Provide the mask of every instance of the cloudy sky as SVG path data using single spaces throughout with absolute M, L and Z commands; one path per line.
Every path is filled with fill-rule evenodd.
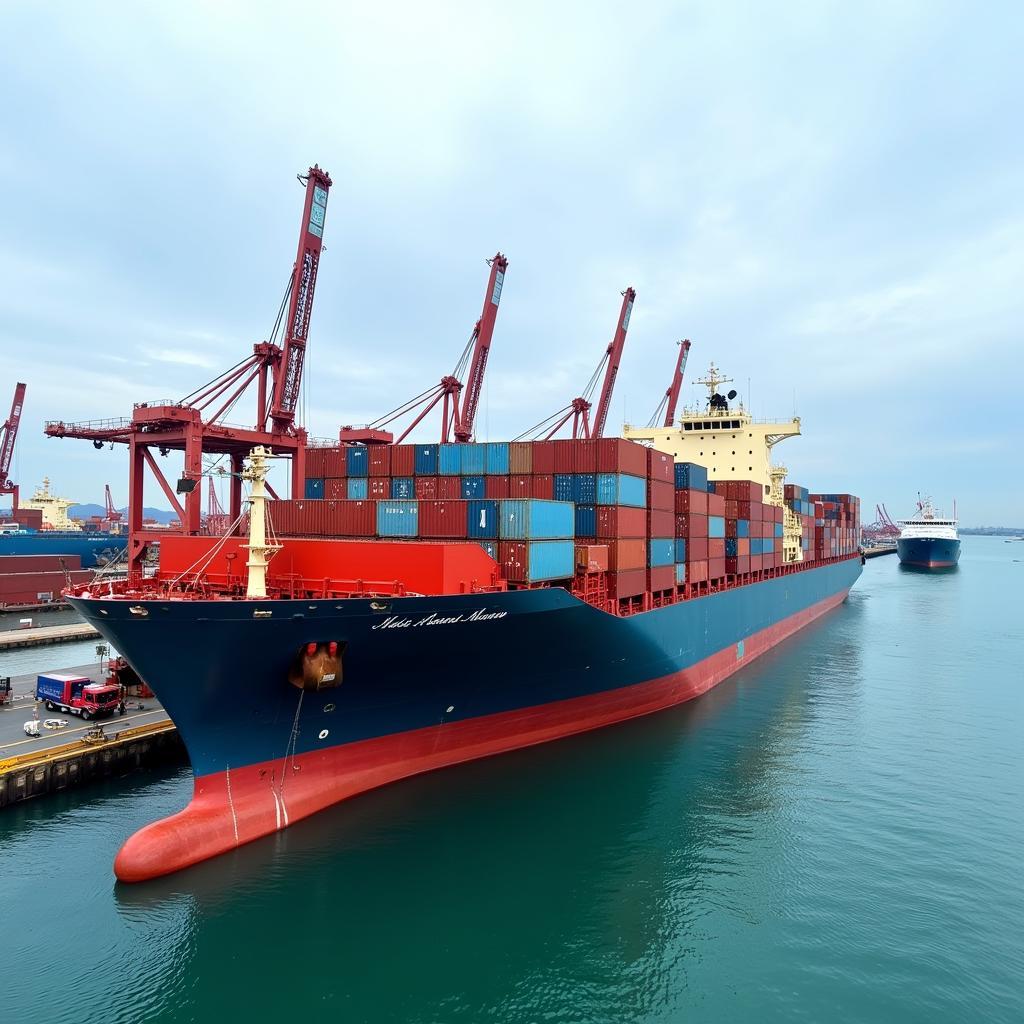
M 305 379 L 306 423 L 315 436 L 376 417 L 450 372 L 481 306 L 489 256 L 501 248 L 510 262 L 477 430 L 480 439 L 507 439 L 566 403 L 587 381 L 613 329 L 623 287 L 639 292 L 609 426 L 646 421 L 667 384 L 679 337 L 691 337 L 690 377 L 714 359 L 750 397 L 755 416 L 802 416 L 804 435 L 777 450 L 794 480 L 820 491 L 850 490 L 905 515 L 920 488 L 948 507 L 955 496 L 963 522 L 1024 524 L 1021 325 L 1024 312 L 1024 76 L 1020 71 L 1024 10 L 1020 4 L 913 3 L 353 4 L 295 7 L 278 4 L 34 4 L 0 3 L 0 94 L 5 98 L 0 150 L 0 412 L 18 379 L 29 388 L 14 474 L 27 491 L 47 473 L 62 494 L 99 502 L 105 481 L 126 500 L 126 453 L 42 437 L 42 421 L 126 415 L 134 401 L 180 397 L 240 359 L 270 331 L 294 252 L 302 195 L 293 175 L 316 161 L 334 177 Z

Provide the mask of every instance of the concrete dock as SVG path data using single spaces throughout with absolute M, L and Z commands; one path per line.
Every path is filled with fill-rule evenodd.
M 79 622 L 50 626 L 0 631 L 0 651 L 23 647 L 38 646 L 94 638 L 100 635 L 96 629 L 87 623 Z
M 897 549 L 895 544 L 891 545 L 883 545 L 872 547 L 863 548 L 864 558 L 873 558 L 896 553 Z
M 10 703 L 0 706 L 0 807 L 53 791 L 65 789 L 91 779 L 125 774 L 147 764 L 172 761 L 186 765 L 187 759 L 177 731 L 166 712 L 156 699 L 129 700 L 127 714 L 86 723 L 76 716 L 48 711 L 34 700 L 36 675 L 32 674 L 12 678 L 13 697 Z M 24 733 L 24 723 L 31 720 L 36 709 L 41 726 L 39 738 L 29 737 Z M 61 670 L 98 679 L 95 664 Z M 67 723 L 62 727 L 46 729 L 46 721 Z

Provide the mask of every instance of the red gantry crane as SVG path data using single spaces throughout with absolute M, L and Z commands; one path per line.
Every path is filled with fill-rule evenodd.
M 671 384 L 665 393 L 647 425 L 649 427 L 661 426 L 667 428 L 674 426 L 676 412 L 689 351 L 691 346 L 690 340 L 686 339 L 678 343 L 679 350 Z
M 105 514 L 104 521 L 112 526 L 120 523 L 123 515 L 114 505 L 109 484 L 105 484 Z
M 17 512 L 19 507 L 19 486 L 9 478 L 27 384 L 18 382 L 15 387 L 10 415 L 0 426 L 0 495 L 7 494 L 12 495 L 12 512 Z
M 436 405 L 442 402 L 440 442 L 469 442 L 473 439 L 475 421 L 483 386 L 484 376 L 508 263 L 504 255 L 500 251 L 488 261 L 490 273 L 482 311 L 453 372 L 440 380 L 439 384 L 407 401 L 364 428 L 342 427 L 338 439 L 343 443 L 402 443 Z M 397 439 L 387 428 L 417 410 L 417 414 Z
M 243 460 L 255 445 L 264 445 L 291 459 L 291 494 L 301 494 L 307 433 L 295 422 L 323 236 L 327 199 L 332 182 L 327 172 L 315 166 L 299 178 L 306 191 L 296 257 L 270 339 L 254 345 L 252 354 L 180 401 L 165 401 L 136 404 L 131 417 L 73 423 L 50 421 L 44 426 L 47 436 L 90 439 L 97 448 L 108 442 L 128 444 L 130 452 L 129 521 L 129 569 L 139 569 L 147 544 L 167 533 L 144 530 L 142 519 L 145 471 L 148 467 L 179 518 L 184 534 L 200 534 L 202 527 L 201 490 L 197 485 L 203 474 L 203 454 L 227 456 L 231 465 L 230 522 L 237 520 L 241 511 L 241 472 Z M 224 420 L 254 381 L 256 385 L 255 420 L 253 427 L 231 426 Z M 155 447 L 162 456 L 173 450 L 184 452 L 184 471 L 175 489 L 171 487 L 151 453 Z
M 573 438 L 597 439 L 603 436 L 636 293 L 630 286 L 622 293 L 623 299 L 614 335 L 582 395 L 572 400 L 570 404 L 523 433 L 516 440 L 531 438 L 551 439 L 571 418 Z M 601 375 L 604 369 L 604 380 L 593 420 L 590 420 L 591 400 Z

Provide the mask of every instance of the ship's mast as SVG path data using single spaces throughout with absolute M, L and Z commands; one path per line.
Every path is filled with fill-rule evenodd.
M 261 600 L 267 596 L 266 581 L 269 560 L 281 549 L 281 545 L 266 542 L 266 520 L 265 516 L 266 494 L 267 461 L 272 452 L 261 445 L 251 450 L 247 465 L 240 476 L 251 483 L 249 539 L 245 546 L 250 554 L 247 562 L 248 578 L 246 597 Z

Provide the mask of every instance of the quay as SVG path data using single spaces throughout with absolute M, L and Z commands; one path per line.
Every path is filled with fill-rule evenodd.
M 0 808 L 51 792 L 60 791 L 94 779 L 124 775 L 144 767 L 160 763 L 187 764 L 187 756 L 177 731 L 163 707 L 155 699 L 129 700 L 130 710 L 124 715 L 86 723 L 76 716 L 47 711 L 34 700 L 36 674 L 13 677 L 11 702 L 0 707 Z M 32 719 L 37 707 L 41 724 L 47 720 L 67 722 L 64 727 L 50 730 L 41 727 L 39 738 L 26 736 L 23 723 Z M 94 663 L 65 671 L 96 678 L 96 667 Z M 131 710 L 132 703 L 142 705 Z
M 897 552 L 896 544 L 890 545 L 881 545 L 863 548 L 863 553 L 865 558 L 873 558 L 885 555 L 894 554 Z
M 76 622 L 51 626 L 0 631 L 0 651 L 22 647 L 37 646 L 89 639 L 100 635 L 96 629 L 87 623 Z

